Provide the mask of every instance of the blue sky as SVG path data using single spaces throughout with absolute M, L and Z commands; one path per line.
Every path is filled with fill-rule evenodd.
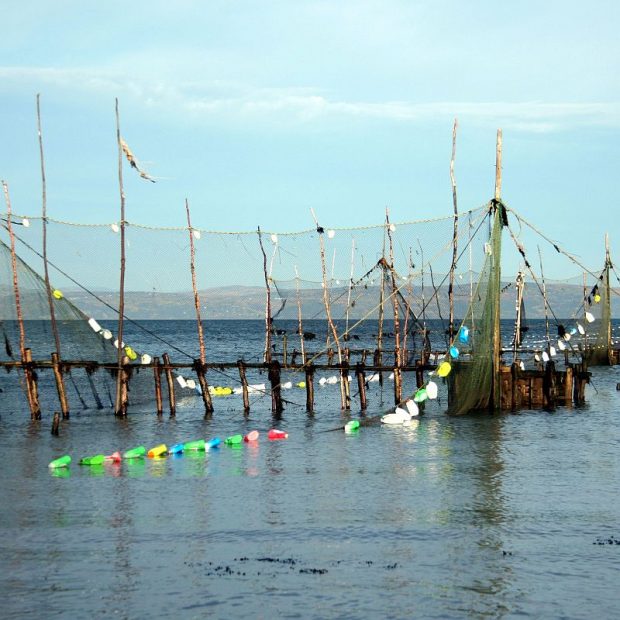
M 610 233 L 612 248 L 620 247 L 616 200 L 620 118 L 619 40 L 620 4 L 614 1 L 379 1 L 170 1 L 166 2 L 8 1 L 3 3 L 3 35 L 0 41 L 0 94 L 2 98 L 0 176 L 9 183 L 15 213 L 38 214 L 41 204 L 35 97 L 41 94 L 50 217 L 77 222 L 114 222 L 119 208 L 114 100 L 119 98 L 122 134 L 144 167 L 158 182 L 151 185 L 126 169 L 127 220 L 166 226 L 184 226 L 184 199 L 191 201 L 193 224 L 204 229 L 288 231 L 312 227 L 311 207 L 327 227 L 380 223 L 388 206 L 393 222 L 450 214 L 452 201 L 449 173 L 453 118 L 459 117 L 456 172 L 461 210 L 482 206 L 493 194 L 496 128 L 504 129 L 503 200 L 595 269 L 602 263 L 604 233 Z M 551 263 L 549 276 L 562 277 L 566 265 Z

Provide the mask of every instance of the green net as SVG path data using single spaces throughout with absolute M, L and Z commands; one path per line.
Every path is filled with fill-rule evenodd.
M 465 414 L 473 410 L 494 409 L 499 407 L 499 393 L 495 371 L 494 357 L 498 354 L 500 346 L 499 312 L 501 281 L 501 237 L 503 225 L 502 206 L 494 203 L 490 216 L 492 224 L 489 240 L 485 245 L 485 263 L 468 309 L 449 352 L 452 362 L 452 372 L 448 375 L 450 384 L 448 413 L 455 415 Z

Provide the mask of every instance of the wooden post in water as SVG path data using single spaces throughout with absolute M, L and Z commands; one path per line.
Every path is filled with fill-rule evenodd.
M 61 370 L 59 356 L 57 352 L 52 352 L 51 355 L 52 366 L 56 384 L 59 399 L 61 406 L 62 415 L 63 419 L 69 419 L 69 413 L 68 402 Z
M 306 410 L 308 413 L 312 413 L 314 409 L 314 377 L 315 367 L 310 363 L 309 365 L 305 360 L 305 372 L 306 394 Z
M 118 99 L 115 99 L 116 127 L 116 132 L 118 148 L 118 172 L 120 199 L 120 272 L 119 295 L 119 311 L 117 333 L 117 342 L 118 346 L 115 409 L 115 415 L 120 416 L 124 416 L 127 412 L 122 405 L 122 370 L 124 350 L 123 352 L 123 338 L 124 303 L 125 257 L 125 196 L 123 183 L 122 164 L 123 153 L 121 140 L 119 110 Z
M 37 420 L 41 418 L 41 412 L 38 403 L 33 400 L 32 378 L 32 373 L 27 365 L 25 338 L 25 330 L 21 304 L 21 300 L 19 288 L 17 268 L 17 259 L 15 249 L 15 237 L 12 225 L 12 212 L 8 186 L 6 182 L 2 181 L 3 188 L 7 210 L 6 226 L 10 240 L 11 262 L 13 282 L 13 290 L 19 334 L 20 358 L 23 366 L 26 385 L 26 392 L 32 420 Z
M 242 393 L 243 399 L 244 413 L 247 414 L 250 412 L 250 406 L 247 380 L 244 362 L 240 359 L 237 363 L 239 369 L 239 373 L 242 386 Z
M 268 377 L 271 385 L 272 407 L 272 413 L 278 415 L 284 410 L 281 395 L 281 370 L 280 363 L 276 360 L 272 360 L 269 364 Z
M 363 412 L 367 409 L 366 389 L 366 385 L 364 367 L 363 363 L 357 363 L 355 368 L 355 372 L 357 380 L 358 385 L 358 389 L 360 400 L 360 407 Z
M 46 180 L 40 108 L 40 96 L 38 93 L 36 98 L 37 116 L 37 124 L 39 143 L 42 189 L 42 254 L 44 266 L 44 274 L 52 331 L 55 343 L 55 354 L 52 354 L 54 373 L 59 401 L 63 419 L 69 419 L 69 407 L 65 389 L 63 376 L 58 363 L 61 357 L 60 340 L 55 314 L 52 289 L 50 284 L 48 260 L 47 257 L 47 223 L 46 200 Z M 54 355 L 56 359 L 54 364 Z
M 121 377 L 121 411 L 120 415 L 125 416 L 127 415 L 128 404 L 129 400 L 128 394 L 129 390 L 128 388 L 129 380 L 129 371 L 127 366 L 130 362 L 130 360 L 127 356 L 123 356 L 122 360 Z
M 192 285 L 196 315 L 198 336 L 200 353 L 199 366 L 197 370 L 197 374 L 201 388 L 201 393 L 205 410 L 205 414 L 208 418 L 213 412 L 213 406 L 205 375 L 206 357 L 203 329 L 202 325 L 200 307 L 200 300 L 196 281 L 195 262 L 195 250 L 194 241 L 195 233 L 198 233 L 197 239 L 199 236 L 199 231 L 194 231 L 191 225 L 190 213 L 188 200 L 186 198 L 185 203 L 190 245 L 190 268 Z
M 172 368 L 170 364 L 170 359 L 168 354 L 164 353 L 162 356 L 164 364 L 164 370 L 166 377 L 167 384 L 169 397 L 169 402 L 170 416 L 172 417 L 176 415 L 176 402 L 175 395 L 174 382 L 172 374 Z
M 206 363 L 204 363 L 199 359 L 194 360 L 194 365 L 201 391 L 201 396 L 205 410 L 205 418 L 211 418 L 214 410 L 212 399 L 208 384 L 206 378 Z
M 59 436 L 60 415 L 59 412 L 54 412 L 53 416 L 53 420 L 51 430 L 51 434 L 54 436 Z
M 33 410 L 36 412 L 35 419 L 41 419 L 41 410 L 38 395 L 37 376 L 36 372 L 33 368 L 32 353 L 30 348 L 26 348 L 25 351 L 24 360 L 26 367 L 26 376 L 27 388 L 29 392 L 29 400 L 32 404 Z
M 158 357 L 153 357 L 153 369 L 155 385 L 156 407 L 157 415 L 162 415 L 163 411 L 163 404 L 161 382 L 161 373 L 162 371 L 160 361 Z

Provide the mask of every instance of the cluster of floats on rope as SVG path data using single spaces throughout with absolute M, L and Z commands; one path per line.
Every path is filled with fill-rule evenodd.
M 129 460 L 149 458 L 155 459 L 164 458 L 170 455 L 179 455 L 185 453 L 208 452 L 214 449 L 218 449 L 220 445 L 237 446 L 244 443 L 251 444 L 257 444 L 261 433 L 257 430 L 253 430 L 245 435 L 239 434 L 232 435 L 223 440 L 217 437 L 207 440 L 201 439 L 173 445 L 169 447 L 163 443 L 148 450 L 142 444 L 123 453 L 117 451 L 109 455 L 100 454 L 84 457 L 79 460 L 79 465 L 86 466 L 97 466 L 107 463 L 119 463 L 123 460 Z M 417 403 L 437 397 L 437 385 L 430 380 L 425 386 L 418 389 L 413 398 L 406 401 L 403 407 L 397 406 L 394 411 L 381 417 L 381 423 L 388 425 L 398 425 L 409 426 L 420 414 Z M 68 468 L 72 461 L 71 455 L 64 455 L 48 463 L 50 469 Z M 271 441 L 288 439 L 288 432 L 279 429 L 273 428 L 267 432 L 267 438 Z M 360 420 L 350 420 L 342 428 L 345 433 L 355 433 L 360 431 Z
M 132 460 L 148 458 L 155 459 L 165 458 L 170 455 L 179 455 L 186 453 L 206 452 L 219 448 L 221 444 L 232 446 L 239 445 L 243 443 L 254 444 L 258 442 L 260 434 L 258 430 L 253 430 L 245 435 L 237 434 L 227 437 L 222 441 L 218 436 L 208 440 L 201 439 L 173 445 L 169 447 L 163 443 L 148 450 L 142 445 L 135 447 L 124 452 L 117 451 L 109 455 L 100 454 L 84 457 L 79 460 L 79 465 L 86 466 L 97 466 L 107 463 L 119 463 L 123 460 Z M 72 463 L 71 455 L 64 455 L 48 463 L 50 469 L 66 468 Z M 267 433 L 267 437 L 270 441 L 288 439 L 288 433 L 279 429 L 272 428 Z

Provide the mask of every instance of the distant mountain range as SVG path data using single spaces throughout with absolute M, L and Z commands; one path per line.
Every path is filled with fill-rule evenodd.
M 202 319 L 265 319 L 265 289 L 261 287 L 230 286 L 200 290 L 201 313 Z M 127 291 L 125 297 L 125 314 L 134 319 L 194 319 L 196 314 L 192 292 L 173 293 Z M 565 318 L 582 314 L 579 309 L 583 299 L 582 286 L 549 284 L 547 290 L 551 317 Z M 96 293 L 111 309 L 84 291 L 65 291 L 65 296 L 88 315 L 100 319 L 114 319 L 116 315 L 113 309 L 118 307 L 118 294 L 109 292 Z M 379 289 L 376 285 L 354 290 L 351 295 L 350 319 L 378 317 Z M 298 298 L 296 290 L 271 289 L 272 316 L 278 315 L 280 319 L 296 319 L 298 311 Z M 325 318 L 322 288 L 300 290 L 299 297 L 304 319 Z M 428 318 L 438 318 L 440 311 L 443 318 L 448 317 L 448 302 L 447 287 L 441 287 L 437 296 L 433 297 L 433 289 L 428 287 L 423 291 L 426 305 L 425 313 Z M 545 305 L 542 295 L 535 284 L 527 284 L 525 291 L 525 308 L 527 318 L 545 318 Z M 333 317 L 339 319 L 345 316 L 349 295 L 347 287 L 334 287 L 330 292 Z M 501 302 L 501 317 L 507 319 L 515 316 L 515 290 L 511 283 L 505 282 L 502 287 Z M 455 315 L 458 319 L 465 314 L 469 301 L 469 286 L 458 288 L 455 297 Z M 413 292 L 413 312 L 419 316 L 422 312 L 422 292 L 418 287 Z M 390 319 L 393 313 L 391 299 L 385 306 L 385 316 Z M 406 300 L 411 298 L 409 292 L 402 288 L 401 293 Z M 436 306 L 440 299 L 440 309 Z

